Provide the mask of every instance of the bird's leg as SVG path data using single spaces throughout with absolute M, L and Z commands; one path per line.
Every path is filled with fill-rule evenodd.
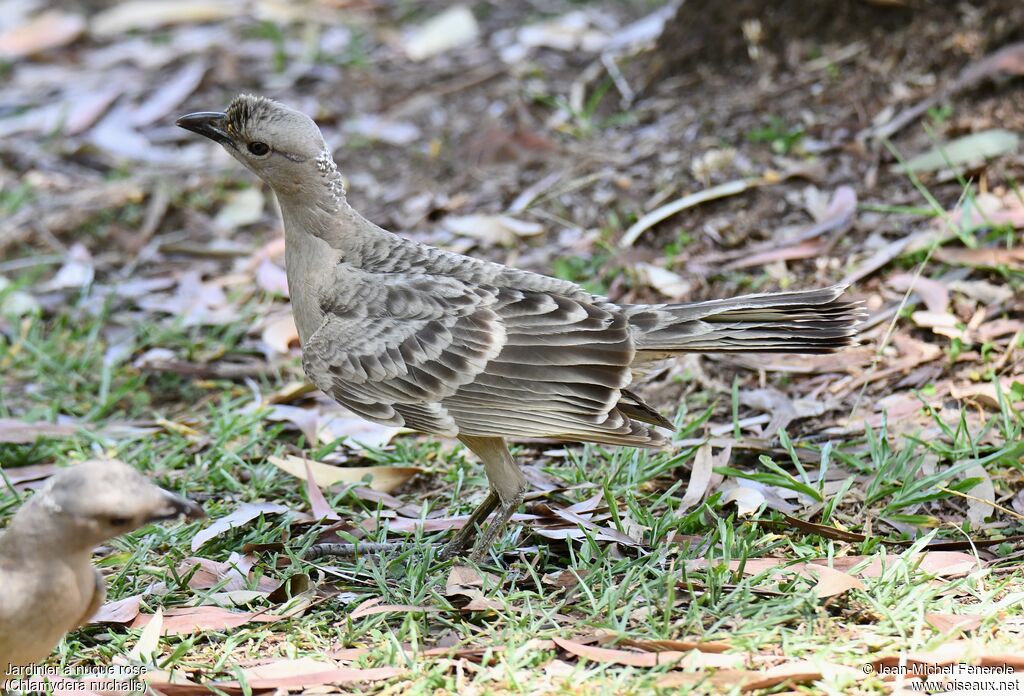
M 441 551 L 441 558 L 447 559 L 461 555 L 470 545 L 475 537 L 478 526 L 482 526 L 489 514 L 498 506 L 500 499 L 496 491 L 492 488 L 485 499 L 472 513 L 466 522 L 451 540 Z
M 499 534 L 503 531 L 511 517 L 522 503 L 527 489 L 527 482 L 525 477 L 508 450 L 503 438 L 461 436 L 458 438 L 482 460 L 491 488 L 491 494 L 471 517 L 471 521 L 480 521 L 496 506 L 498 511 L 483 534 L 478 537 L 469 559 L 479 563 L 487 554 L 490 547 Z M 460 541 L 465 544 L 474 535 L 472 531 L 466 533 L 466 539 L 461 541 L 462 529 L 453 542 Z M 487 504 L 491 506 L 476 520 L 477 514 L 484 511 Z M 467 528 L 472 530 L 473 526 L 467 524 Z
M 484 533 L 478 538 L 469 559 L 475 563 L 480 563 L 487 555 L 491 546 L 500 533 L 505 529 L 510 519 L 522 503 L 526 492 L 524 488 L 510 500 L 502 500 L 497 513 L 491 521 Z

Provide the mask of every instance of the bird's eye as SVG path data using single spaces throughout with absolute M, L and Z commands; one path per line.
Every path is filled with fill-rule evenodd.
M 129 524 L 130 520 L 129 518 L 119 517 L 112 517 L 107 520 L 111 526 L 117 527 L 121 527 L 125 526 Z
M 249 143 L 248 148 L 249 152 L 254 155 L 259 156 L 264 155 L 268 153 L 270 148 L 266 143 L 257 141 Z

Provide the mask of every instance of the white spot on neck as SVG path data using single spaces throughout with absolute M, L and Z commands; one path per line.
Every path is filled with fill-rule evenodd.
M 323 151 L 318 155 L 315 161 L 317 168 L 324 180 L 328 193 L 333 200 L 340 203 L 344 200 L 345 192 L 344 182 L 335 162 L 329 149 L 325 147 Z

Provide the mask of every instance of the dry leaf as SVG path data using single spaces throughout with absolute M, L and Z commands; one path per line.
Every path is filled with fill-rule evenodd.
M 9 468 L 6 468 L 0 463 L 0 470 L 11 484 L 16 486 L 19 484 L 47 479 L 60 469 L 54 464 L 48 463 Z M 3 421 L 0 419 L 0 442 L 8 442 L 3 437 Z
M 374 598 L 361 603 L 349 616 L 352 620 L 359 618 L 384 613 L 401 613 L 416 612 L 420 613 L 441 611 L 439 608 L 413 605 L 400 605 L 380 604 L 381 598 Z
M 299 338 L 293 316 L 290 312 L 268 320 L 261 334 L 261 341 L 274 352 L 280 354 L 288 354 L 293 345 L 298 345 Z
M 159 641 L 164 629 L 164 616 L 162 608 L 158 608 L 155 614 L 147 616 L 143 624 L 144 628 L 136 644 L 128 653 L 126 657 L 129 661 L 136 662 L 144 661 L 149 662 L 153 661 L 159 650 Z M 142 616 L 137 616 L 132 624 L 133 629 L 139 627 L 139 620 Z
M 202 547 L 208 541 L 237 527 L 242 526 L 263 515 L 280 514 L 289 512 L 288 508 L 282 505 L 270 503 L 243 503 L 233 512 L 212 522 L 207 528 L 196 534 L 191 543 L 191 550 L 195 551 Z
M 634 267 L 641 275 L 644 283 L 666 297 L 675 300 L 683 300 L 692 293 L 692 284 L 677 273 L 649 263 L 639 263 Z
M 319 414 L 317 410 L 279 404 L 275 404 L 266 411 L 265 418 L 270 421 L 290 423 L 299 429 L 305 437 L 307 445 L 315 445 L 317 441 Z
M 92 624 L 108 623 L 127 624 L 133 622 L 140 612 L 141 600 L 144 594 L 137 594 L 113 601 L 106 602 L 88 622 Z
M 993 505 L 982 501 L 995 501 L 996 495 L 994 484 L 985 467 L 979 464 L 975 464 L 962 472 L 960 478 L 965 479 L 977 478 L 981 481 L 967 492 L 973 497 L 966 499 L 968 518 L 975 529 L 983 527 L 985 523 L 985 518 L 994 514 L 996 510 Z
M 609 38 L 607 34 L 591 26 L 591 22 L 587 12 L 581 10 L 573 12 L 536 24 L 528 25 L 519 29 L 516 36 L 519 44 L 526 48 L 545 47 L 563 51 L 583 50 L 587 52 L 600 51 L 608 42 Z
M 241 670 L 246 686 L 252 690 L 285 692 L 302 690 L 331 685 L 340 685 L 389 679 L 402 674 L 403 670 L 396 667 L 385 667 L 364 669 L 349 667 L 339 667 L 331 663 L 321 662 L 308 657 L 298 659 L 282 660 Z M 240 682 L 222 682 L 214 685 L 219 689 L 234 689 L 242 687 Z
M 346 410 L 340 410 L 344 415 L 323 416 L 318 435 L 322 444 L 328 444 L 345 437 L 349 446 L 360 445 L 369 448 L 380 448 L 385 446 L 400 432 L 401 428 L 374 423 L 351 414 Z
M 406 31 L 401 47 L 412 61 L 421 61 L 452 49 L 475 41 L 479 34 L 479 27 L 471 10 L 462 4 L 449 8 L 419 26 Z
M 50 49 L 69 44 L 79 37 L 85 28 L 85 21 L 80 15 L 67 13 L 56 10 L 51 10 L 39 14 L 23 24 L 11 28 L 0 35 L 0 58 L 18 58 L 34 55 Z
M 959 248 L 939 247 L 934 252 L 935 258 L 951 265 L 960 265 L 972 267 L 985 267 L 996 268 L 1003 266 L 1013 269 L 1024 269 L 1024 247 L 1004 248 Z
M 560 638 L 553 638 L 555 644 L 567 652 L 594 662 L 639 667 L 671 666 L 677 668 L 733 668 L 743 665 L 746 660 L 744 655 L 736 654 L 706 653 L 695 650 L 685 652 L 673 650 L 664 650 L 656 652 L 639 652 L 600 647 Z
M 1015 190 L 1000 196 L 990 192 L 980 192 L 975 197 L 967 199 L 963 204 L 948 214 L 948 221 L 940 217 L 934 223 L 938 228 L 947 227 L 951 224 L 959 227 L 962 233 L 970 233 L 987 227 L 1009 225 L 1016 229 L 1024 228 L 1024 202 Z
M 382 466 L 360 467 L 338 467 L 289 455 L 283 457 L 272 456 L 268 458 L 271 463 L 295 477 L 305 480 L 310 470 L 318 486 L 328 487 L 338 483 L 353 484 L 361 484 L 367 475 L 371 478 L 369 486 L 374 491 L 390 492 L 401 486 L 413 476 L 423 471 L 421 467 L 398 467 Z
M 98 37 L 111 37 L 135 30 L 150 30 L 169 25 L 215 21 L 243 14 L 246 10 L 244 5 L 230 0 L 214 3 L 197 0 L 138 0 L 118 3 L 94 16 L 91 23 L 91 32 Z
M 894 171 L 902 173 L 911 172 L 928 172 L 948 168 L 958 168 L 964 166 L 978 166 L 988 159 L 1017 151 L 1020 138 L 1016 133 L 1001 129 L 992 129 L 968 135 L 942 144 L 903 163 L 894 166 Z
M 312 516 L 317 520 L 331 520 L 338 521 L 340 517 L 329 504 L 316 482 L 316 479 L 311 467 L 311 461 L 305 460 L 305 475 L 307 496 L 310 502 Z
M 726 490 L 725 486 L 722 487 L 725 493 L 722 499 L 723 504 L 730 503 L 734 503 L 737 507 L 737 514 L 742 517 L 752 515 L 766 503 L 765 495 L 759 490 L 749 486 L 741 484 L 736 484 Z
M 232 231 L 242 227 L 256 223 L 262 218 L 264 207 L 264 196 L 258 188 L 248 188 L 229 193 L 224 204 L 214 219 L 214 224 L 221 229 L 227 231 Z
M 948 312 L 950 297 L 949 291 L 945 285 L 935 280 L 906 273 L 900 273 L 887 278 L 886 283 L 896 291 L 903 292 L 911 290 L 920 296 L 931 314 L 944 314 Z
M 134 109 L 130 118 L 131 125 L 138 127 L 147 126 L 165 118 L 178 108 L 199 86 L 207 70 L 207 63 L 203 60 L 197 60 L 188 63 L 171 78 L 156 89 L 143 104 Z
M 258 286 L 263 290 L 271 294 L 289 298 L 289 291 L 287 277 L 285 270 L 268 259 L 263 259 L 258 267 L 256 271 L 256 281 Z
M 229 581 L 220 588 L 225 591 L 232 591 L 249 587 L 250 571 L 256 561 L 256 557 L 248 554 L 243 556 L 233 552 L 227 561 L 221 562 L 199 557 L 190 557 L 183 560 L 177 567 L 176 572 L 183 577 L 191 574 L 188 584 L 190 588 L 200 590 L 212 588 L 226 579 Z M 280 583 L 263 575 L 258 581 L 256 591 L 268 594 L 278 588 Z
M 74 436 L 78 430 L 78 426 L 69 424 L 54 424 L 42 422 L 24 422 L 13 419 L 0 418 L 0 443 L 30 444 L 41 438 L 61 438 Z
M 538 223 L 521 221 L 506 215 L 492 215 L 477 214 L 462 216 L 448 216 L 443 219 L 442 223 L 444 227 L 453 233 L 479 240 L 484 243 L 490 245 L 513 246 L 519 238 L 541 235 L 544 231 L 544 227 Z
M 272 622 L 280 620 L 285 617 L 268 613 L 238 612 L 215 606 L 203 605 L 195 607 L 179 607 L 170 609 L 165 612 L 158 611 L 156 615 L 140 614 L 132 624 L 131 628 L 145 627 L 152 631 L 159 631 L 155 635 L 185 635 L 198 632 L 211 631 L 222 631 L 239 627 L 252 622 Z M 154 623 L 158 628 L 149 629 Z
M 714 465 L 714 460 L 712 454 L 712 447 L 710 443 L 705 443 L 698 448 L 692 461 L 691 472 L 685 493 L 676 512 L 680 514 L 687 512 L 699 503 L 708 492 L 708 487 L 711 481 Z
M 42 285 L 41 289 L 48 291 L 68 289 L 82 289 L 91 284 L 95 275 L 91 253 L 83 244 L 76 242 L 71 248 L 68 253 L 67 259 L 53 279 Z
M 963 614 L 925 613 L 924 618 L 931 626 L 941 633 L 948 634 L 955 632 L 967 632 L 972 631 L 980 627 L 984 617 L 976 614 Z
M 844 593 L 852 589 L 864 590 L 864 584 L 858 579 L 844 572 L 820 564 L 810 571 L 818 573 L 818 581 L 813 590 L 814 594 L 820 599 L 836 596 Z
M 421 137 L 421 131 L 415 124 L 405 121 L 397 121 L 378 115 L 365 114 L 345 122 L 344 131 L 369 139 L 383 142 L 391 145 L 404 146 L 412 144 Z

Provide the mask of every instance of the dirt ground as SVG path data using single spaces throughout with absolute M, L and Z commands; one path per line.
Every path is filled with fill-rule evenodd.
M 189 441 L 169 454 L 145 453 L 148 468 L 212 501 L 250 500 L 238 481 L 277 490 L 266 456 L 283 451 L 358 464 L 369 455 L 358 446 L 333 455 L 323 444 L 344 436 L 378 438 L 384 463 L 407 465 L 427 451 L 433 466 L 453 448 L 357 426 L 293 384 L 303 380 L 283 275 L 282 230 L 272 194 L 218 149 L 173 126 L 181 113 L 223 109 L 235 94 L 249 92 L 277 98 L 314 116 L 332 147 L 352 205 L 376 224 L 413 239 L 568 279 L 622 303 L 702 300 L 746 293 L 847 283 L 868 314 L 854 348 L 827 356 L 693 355 L 647 374 L 641 393 L 683 428 L 676 445 L 691 454 L 707 446 L 708 480 L 692 493 L 724 516 L 758 510 L 781 538 L 816 538 L 813 555 L 872 554 L 884 540 L 904 544 L 935 531 L 940 553 L 977 553 L 977 567 L 1007 580 L 1004 596 L 1021 589 L 1019 534 L 1024 533 L 1024 418 L 1024 197 L 1018 184 L 1024 177 L 1024 2 L 687 1 L 677 9 L 645 0 L 472 3 L 472 30 L 451 17 L 440 40 L 468 30 L 465 40 L 422 57 L 414 53 L 426 23 L 451 9 L 448 3 L 357 0 L 167 4 L 12 0 L 0 30 L 0 463 L 8 472 L 134 450 L 115 435 L 133 428 Z M 255 451 L 207 478 L 187 468 L 250 435 L 214 435 L 224 403 L 256 398 L 287 431 L 260 434 Z M 401 520 L 401 504 L 458 502 L 459 485 L 432 469 L 391 492 Z M 695 455 L 682 467 L 661 469 L 632 488 L 679 502 L 698 463 Z M 547 443 L 523 443 L 522 458 L 553 491 L 548 467 L 569 466 L 566 452 Z M 810 618 L 843 633 L 877 610 L 858 600 Z M 38 445 L 19 423 L 91 428 L 92 436 Z M 987 636 L 1011 642 L 1021 638 L 1019 614 L 1007 609 Z M 709 517 L 681 522 L 670 538 L 698 538 L 716 527 Z M 830 494 L 816 501 L 801 486 L 804 460 Z M 777 634 L 752 650 L 788 660 Z M 100 660 L 96 629 L 81 639 L 86 660 Z M 193 660 L 226 679 L 222 661 L 206 654 Z M 0 523 L 17 507 L 14 492 L 0 499 Z M 563 665 L 586 655 L 551 644 Z M 629 467 L 611 454 L 602 464 L 617 475 Z M 24 492 L 44 477 L 8 487 Z M 331 418 L 333 438 L 316 431 Z M 444 640 L 469 640 L 455 628 Z

